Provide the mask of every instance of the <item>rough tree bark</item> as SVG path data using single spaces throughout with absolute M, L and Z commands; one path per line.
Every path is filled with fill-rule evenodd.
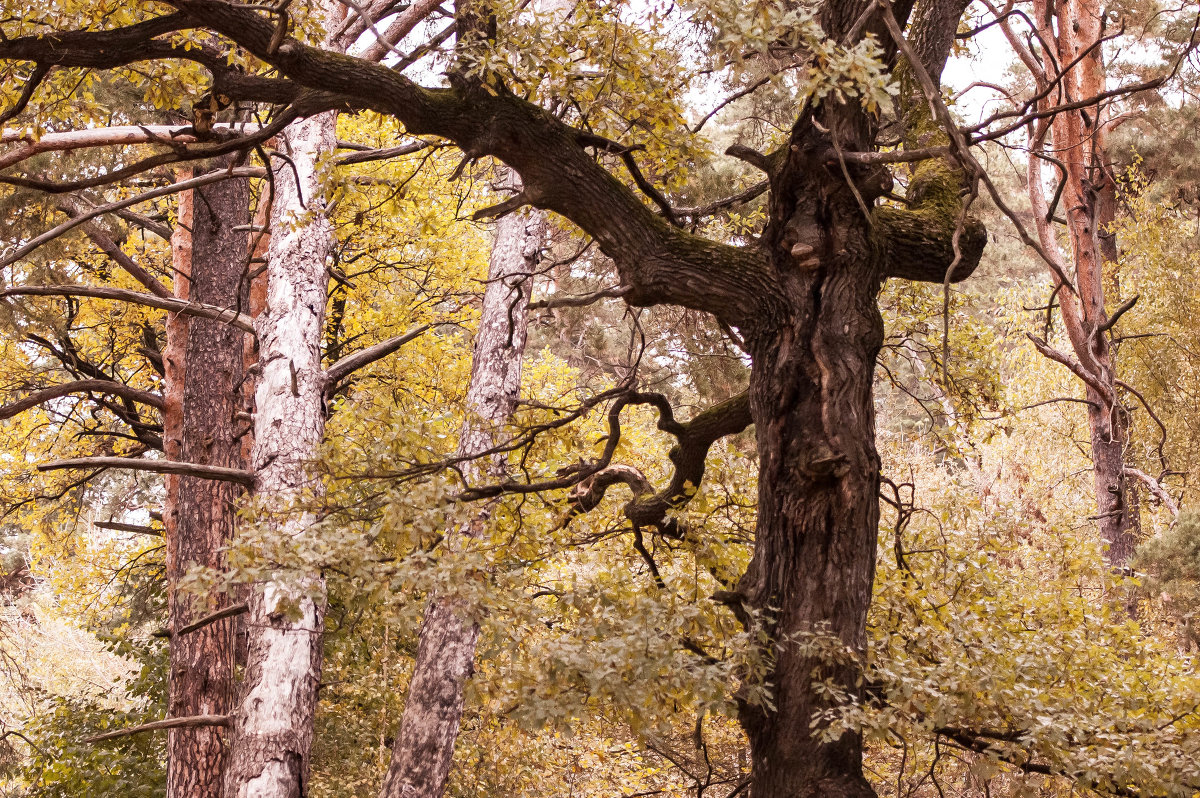
M 236 388 L 241 379 L 244 332 L 225 322 L 170 314 L 164 358 L 166 406 L 163 441 L 168 459 L 229 468 L 244 468 L 235 436 L 235 415 L 244 408 Z M 173 247 L 176 295 L 228 309 L 239 307 L 239 293 L 248 258 L 246 234 L 234 228 L 247 224 L 250 196 L 248 179 L 221 181 L 182 197 Z M 223 549 L 233 537 L 239 488 L 235 483 L 185 476 L 168 476 L 165 514 L 169 629 L 177 630 L 223 607 L 221 596 L 195 597 L 178 590 L 179 579 L 193 566 L 224 569 Z M 228 714 L 234 698 L 233 619 L 228 618 L 170 637 L 169 718 Z M 226 756 L 225 730 L 217 725 L 170 729 L 168 736 L 167 795 L 191 798 L 219 797 Z
M 499 220 L 490 258 L 480 321 L 475 340 L 471 376 L 466 398 L 466 415 L 457 449 L 457 456 L 477 457 L 500 442 L 504 425 L 509 421 L 519 396 L 521 365 L 528 332 L 528 310 L 533 280 L 548 228 L 544 212 L 533 210 L 512 213 Z M 428 606 L 420 632 L 417 655 L 390 764 L 380 794 L 381 798 L 440 798 L 445 789 L 462 714 L 465 682 L 471 676 L 479 627 L 473 616 L 477 610 L 451 598 L 434 596 Z M 503 476 L 504 456 L 493 456 L 464 462 L 463 475 L 469 484 Z M 491 515 L 486 504 L 458 534 L 478 535 Z M 518 176 L 505 168 L 505 186 L 516 193 L 522 189 Z M 454 532 L 447 535 L 447 545 L 453 545 Z
M 1105 104 L 1096 103 L 1031 124 L 1028 187 L 1041 244 L 1058 262 L 1060 274 L 1071 274 L 1062 261 L 1051 219 L 1060 212 L 1065 218 L 1071 246 L 1074 280 L 1069 289 L 1058 274 L 1053 275 L 1061 317 L 1075 357 L 1051 351 L 1047 342 L 1034 341 L 1040 350 L 1070 367 L 1085 382 L 1098 522 L 1101 537 L 1108 545 L 1107 560 L 1115 568 L 1126 568 L 1137 544 L 1140 522 L 1136 483 L 1127 476 L 1126 457 L 1130 418 L 1119 396 L 1113 355 L 1107 332 L 1109 318 L 1105 305 L 1105 269 L 1116 262 L 1118 255 L 1112 226 L 1116 205 L 1116 180 L 1107 152 L 1108 110 Z M 1097 0 L 1064 0 L 1056 5 L 1043 0 L 1035 0 L 1034 9 L 1041 39 L 1057 48 L 1056 54 L 1043 49 L 1038 60 L 1006 25 L 1006 34 L 1033 73 L 1040 91 L 1047 93 L 1038 108 L 1042 111 L 1057 103 L 1097 96 L 1106 89 L 1102 47 L 1103 15 Z M 1049 208 L 1044 194 L 1043 160 L 1056 160 L 1062 188 L 1058 206 Z M 1046 138 L 1051 139 L 1054 156 L 1046 155 Z M 1069 64 L 1057 90 L 1052 83 Z
M 327 112 L 290 125 L 279 138 L 279 147 L 288 160 L 274 160 L 271 237 L 267 252 L 267 293 L 265 309 L 256 319 L 259 371 L 255 407 L 253 462 L 259 506 L 278 527 L 278 535 L 299 539 L 315 521 L 310 513 L 297 510 L 293 503 L 311 500 L 320 487 L 307 468 L 323 440 L 325 415 L 321 345 L 328 286 L 327 262 L 335 240 L 322 201 L 318 160 L 336 148 L 336 113 Z M 226 798 L 298 798 L 305 794 L 321 668 L 325 590 L 323 579 L 315 573 L 250 586 L 247 664 L 231 735 L 231 754 L 223 785 Z

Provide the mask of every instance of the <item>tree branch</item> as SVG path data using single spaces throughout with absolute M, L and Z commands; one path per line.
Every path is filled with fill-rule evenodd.
M 675 436 L 678 442 L 668 455 L 675 467 L 670 484 L 659 493 L 645 497 L 652 492 L 652 487 L 639 470 L 620 465 L 603 468 L 579 483 L 570 498 L 571 515 L 584 514 L 599 505 L 609 487 L 619 483 L 628 484 L 634 493 L 634 498 L 625 505 L 624 514 L 637 527 L 654 526 L 664 534 L 679 537 L 683 535 L 676 521 L 668 518 L 670 512 L 684 506 L 698 490 L 705 472 L 707 455 L 711 445 L 721 438 L 741 432 L 752 423 L 748 393 L 744 393 L 706 409 L 686 423 L 677 422 L 669 403 L 662 394 L 636 393 L 629 396 L 628 403 L 653 404 L 660 412 L 658 428 Z
M 1126 475 L 1131 476 L 1141 481 L 1155 498 L 1159 500 L 1168 510 L 1175 519 L 1179 514 L 1179 508 L 1160 482 L 1142 470 L 1126 465 L 1123 470 Z
M 173 639 L 197 630 L 217 621 L 240 615 L 248 611 L 248 605 L 244 603 L 239 603 L 211 613 L 174 631 L 165 629 L 154 632 L 152 636 Z
M 89 222 L 82 226 L 83 231 L 104 253 L 153 294 L 160 297 L 169 298 L 174 295 L 159 280 L 143 268 L 134 260 L 96 224 Z M 69 200 L 65 200 L 58 205 L 62 211 L 72 218 L 82 213 L 79 207 Z
M 149 526 L 123 523 L 119 522 L 93 522 L 93 526 L 99 529 L 128 532 L 162 538 L 165 535 L 163 531 Z
M 116 468 L 195 477 L 237 483 L 249 488 L 253 487 L 255 480 L 254 474 L 245 470 L 164 460 L 154 460 L 126 457 L 82 457 L 41 464 L 36 467 L 40 471 L 87 468 Z
M 91 743 L 104 741 L 151 731 L 176 728 L 186 728 L 209 727 L 216 726 L 223 727 L 231 725 L 231 718 L 227 715 L 199 715 L 161 720 L 85 738 L 82 742 Z
M 336 391 L 338 384 L 353 372 L 393 353 L 409 342 L 431 329 L 432 325 L 426 323 L 403 334 L 386 340 L 341 358 L 328 368 L 325 373 L 326 390 L 327 394 Z
M 529 311 L 564 307 L 582 307 L 590 305 L 602 298 L 615 298 L 624 296 L 630 289 L 626 286 L 618 286 L 604 289 L 588 294 L 579 296 L 557 297 L 531 302 L 528 307 Z
M 196 188 L 223 180 L 240 177 L 265 177 L 266 169 L 255 167 L 237 167 L 213 172 L 166 186 L 153 189 L 131 197 L 96 207 L 81 214 L 36 237 L 0 261 L 0 268 L 10 265 L 31 253 L 44 244 L 103 214 L 126 208 L 156 198 Z
M 271 48 L 276 26 L 251 11 L 219 0 L 170 0 L 170 4 L 235 42 L 300 84 L 344 97 L 351 103 L 397 117 L 411 135 L 437 135 L 451 140 L 471 158 L 493 155 L 517 170 L 533 205 L 561 214 L 597 240 L 602 250 L 613 258 L 631 290 L 626 301 L 639 306 L 669 303 L 714 313 L 733 326 L 752 326 L 780 301 L 767 254 L 757 246 L 737 247 L 714 242 L 672 227 L 586 152 L 580 141 L 581 134 L 538 107 L 504 91 L 496 92 L 469 83 L 448 88 L 426 88 L 385 66 L 312 47 L 288 37 L 275 49 Z
M 46 285 L 16 287 L 0 290 L 0 298 L 14 296 L 77 296 L 122 301 L 227 323 L 250 333 L 254 333 L 253 319 L 232 309 L 179 299 L 169 296 L 159 296 L 118 288 L 94 286 Z
M 92 379 L 79 380 L 38 390 L 14 402 L 0 406 L 0 420 L 11 418 L 26 410 L 54 399 L 76 393 L 97 393 L 110 394 L 151 406 L 161 411 L 164 407 L 162 396 L 150 392 L 136 389 L 114 380 Z

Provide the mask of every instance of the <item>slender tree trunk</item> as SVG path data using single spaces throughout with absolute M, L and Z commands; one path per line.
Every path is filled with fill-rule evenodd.
M 428 606 L 420 632 L 417 656 L 393 753 L 380 795 L 384 798 L 439 798 L 445 790 L 462 715 L 465 683 L 472 673 L 479 626 L 473 617 L 477 609 L 448 597 L 434 597 Z M 466 413 L 456 454 L 473 458 L 497 444 L 502 429 L 511 417 L 519 393 L 521 364 L 526 342 L 532 279 L 546 235 L 545 213 L 532 210 L 504 216 L 497 225 L 473 358 L 472 372 L 466 399 Z M 469 461 L 462 470 L 470 483 L 499 476 L 505 471 L 502 456 Z M 491 514 L 486 505 L 461 534 L 477 534 Z M 515 174 L 505 169 L 508 185 L 516 192 L 521 187 Z M 453 534 L 447 536 L 447 543 L 453 546 Z
M 320 352 L 328 286 L 327 262 L 335 240 L 322 203 L 317 161 L 336 146 L 336 113 L 329 112 L 293 124 L 280 136 L 280 149 L 290 160 L 273 162 L 275 194 L 272 199 L 266 307 L 256 320 L 260 371 L 256 393 L 253 457 L 260 508 L 274 520 L 282 537 L 296 539 L 308 534 L 314 517 L 292 505 L 315 498 L 321 486 L 309 477 L 308 464 L 315 458 L 324 435 L 324 379 Z M 224 782 L 226 798 L 300 798 L 305 792 L 321 669 L 325 589 L 321 575 L 312 573 L 250 586 L 247 664 L 232 731 L 232 751 Z
M 237 389 L 242 373 L 243 332 L 225 322 L 199 318 L 183 321 L 177 316 L 169 322 L 166 368 L 169 405 L 166 441 L 168 456 L 186 462 L 231 468 L 245 467 L 235 436 L 235 415 L 243 408 Z M 250 199 L 247 179 L 231 179 L 196 190 L 197 196 L 184 198 L 177 251 L 176 290 L 194 301 L 236 309 L 248 257 L 245 233 L 233 228 L 246 224 Z M 235 505 L 241 489 L 233 483 L 184 476 L 168 478 L 167 571 L 170 630 L 178 629 L 224 606 L 221 596 L 197 597 L 179 592 L 177 583 L 187 570 L 198 565 L 223 570 L 223 549 L 232 537 L 236 518 Z M 170 637 L 169 716 L 221 715 L 230 712 L 233 699 L 233 619 L 223 619 L 182 635 Z M 191 798 L 219 797 L 226 753 L 223 727 L 174 728 L 168 732 L 168 795 Z
M 1098 524 L 1102 539 L 1108 544 L 1107 561 L 1115 568 L 1126 568 L 1136 546 L 1140 526 L 1139 509 L 1135 483 L 1125 475 L 1130 418 L 1119 397 L 1113 355 L 1104 327 L 1109 319 L 1105 306 L 1105 270 L 1118 259 L 1115 236 L 1110 227 L 1115 218 L 1116 184 L 1106 149 L 1108 121 L 1107 109 L 1099 104 L 1061 113 L 1032 130 L 1031 150 L 1042 155 L 1046 136 L 1051 138 L 1063 186 L 1059 208 L 1049 209 L 1043 194 L 1041 160 L 1030 155 L 1029 190 L 1042 243 L 1047 250 L 1057 252 L 1049 217 L 1053 211 L 1066 217 L 1074 269 L 1073 292 L 1060 284 L 1057 296 L 1078 369 L 1085 377 Z M 1057 44 L 1057 62 L 1045 51 L 1040 64 L 1030 64 L 1043 87 L 1056 73 L 1056 65 L 1076 64 L 1061 79 L 1063 96 L 1051 95 L 1040 104 L 1045 108 L 1057 102 L 1074 101 L 1102 93 L 1106 87 L 1102 47 L 1094 45 L 1103 37 L 1101 10 L 1096 0 L 1064 0 L 1055 7 L 1044 0 L 1035 0 L 1035 11 L 1043 39 Z

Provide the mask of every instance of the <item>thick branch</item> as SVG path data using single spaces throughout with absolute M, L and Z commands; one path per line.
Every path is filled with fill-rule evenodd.
M 182 125 L 174 126 L 157 125 L 143 126 L 128 125 L 85 129 L 74 131 L 47 133 L 39 138 L 26 131 L 7 131 L 0 135 L 0 143 L 5 144 L 19 143 L 23 145 L 0 154 L 0 169 L 7 168 L 38 154 L 48 152 L 64 152 L 87 148 L 109 146 L 125 146 L 137 144 L 162 144 L 174 147 L 198 142 L 195 134 Z M 258 129 L 257 125 L 237 126 L 237 132 L 252 132 Z M 215 125 L 214 130 L 231 130 L 230 125 Z
M 432 325 L 425 324 L 398 336 L 391 338 L 359 351 L 341 358 L 327 369 L 325 375 L 327 393 L 336 390 L 337 385 L 353 372 L 393 353 L 430 329 Z
M 253 473 L 239 469 L 202 465 L 172 461 L 122 457 L 81 457 L 42 464 L 37 467 L 39 471 L 46 471 L 67 469 L 112 468 L 126 469 L 187 476 L 238 483 L 246 487 L 253 487 L 255 478 Z
M 17 401 L 0 406 L 0 419 L 8 419 L 31 408 L 57 398 L 77 393 L 95 393 L 110 394 L 151 406 L 159 410 L 163 410 L 163 400 L 159 395 L 133 388 L 120 382 L 98 379 L 80 380 L 38 390 Z
M 660 412 L 659 428 L 675 436 L 679 444 L 669 454 L 675 468 L 671 481 L 665 489 L 651 496 L 652 488 L 641 473 L 626 466 L 608 466 L 579 484 L 571 498 L 571 513 L 576 514 L 588 512 L 599 504 L 608 488 L 619 483 L 629 484 L 635 496 L 624 508 L 625 516 L 636 526 L 656 526 L 666 534 L 681 535 L 677 524 L 667 518 L 670 512 L 686 504 L 697 491 L 703 478 L 709 448 L 720 438 L 739 433 L 752 423 L 748 393 L 744 393 L 704 410 L 687 423 L 677 422 L 666 398 L 658 394 L 632 394 L 630 403 L 652 403 Z
M 711 312 L 733 326 L 752 325 L 778 293 L 765 254 L 756 247 L 740 248 L 717 243 L 673 228 L 584 150 L 579 133 L 536 106 L 506 92 L 493 93 L 482 87 L 460 85 L 449 89 L 427 89 L 387 67 L 305 45 L 289 37 L 275 50 L 271 46 L 276 26 L 253 12 L 218 0 L 171 0 L 171 4 L 279 69 L 287 77 L 315 89 L 342 95 L 352 102 L 399 118 L 409 134 L 442 136 L 454 142 L 472 158 L 492 154 L 517 170 L 533 205 L 562 214 L 595 238 L 605 253 L 613 257 L 631 291 L 626 300 L 635 305 L 669 303 Z

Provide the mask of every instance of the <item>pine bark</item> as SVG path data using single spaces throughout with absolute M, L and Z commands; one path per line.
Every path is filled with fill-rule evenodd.
M 168 321 L 168 341 L 165 359 L 167 408 L 164 439 L 168 458 L 196 464 L 232 468 L 244 468 L 235 436 L 235 415 L 243 409 L 236 388 L 241 379 L 244 332 L 226 322 L 176 315 Z M 246 224 L 250 197 L 248 180 L 239 178 L 208 185 L 182 200 L 175 250 L 176 292 L 194 301 L 236 309 L 248 254 L 245 234 L 233 228 Z M 240 487 L 233 483 L 188 476 L 168 476 L 166 526 L 169 630 L 177 630 L 221 608 L 228 601 L 219 595 L 197 597 L 178 590 L 179 581 L 193 566 L 224 570 L 223 549 L 233 536 Z M 169 718 L 228 714 L 234 697 L 233 619 L 223 619 L 170 638 Z M 191 798 L 218 797 L 226 757 L 225 730 L 215 725 L 171 729 L 168 733 L 168 795 Z
M 1107 544 L 1106 559 L 1113 568 L 1126 568 L 1136 547 L 1140 528 L 1140 516 L 1135 481 L 1126 476 L 1126 452 L 1129 440 L 1129 415 L 1119 397 L 1113 354 L 1105 327 L 1109 318 L 1106 308 L 1105 271 L 1116 263 L 1118 253 L 1111 225 L 1115 218 L 1117 186 L 1106 147 L 1109 121 L 1106 107 L 1097 103 L 1081 109 L 1058 113 L 1032 130 L 1031 151 L 1043 156 L 1047 137 L 1052 143 L 1062 185 L 1060 206 L 1049 209 L 1043 191 L 1041 158 L 1030 155 L 1029 190 L 1043 247 L 1057 256 L 1057 246 L 1049 216 L 1059 212 L 1066 218 L 1075 281 L 1069 288 L 1055 275 L 1060 312 L 1079 371 L 1087 376 L 1085 384 L 1099 532 Z M 1056 5 L 1035 0 L 1035 13 L 1043 40 L 1055 44 L 1058 53 L 1043 52 L 1041 63 L 1026 61 L 1046 90 L 1061 65 L 1072 65 L 1061 78 L 1061 92 L 1053 92 L 1040 103 L 1042 111 L 1057 102 L 1075 101 L 1101 94 L 1106 88 L 1102 47 L 1097 44 L 1103 36 L 1101 8 L 1095 0 L 1064 0 Z M 1060 272 L 1070 274 L 1064 263 L 1060 263 Z
M 445 790 L 462 715 L 465 682 L 471 676 L 479 628 L 474 616 L 479 610 L 447 596 L 432 597 L 421 626 L 417 655 L 390 764 L 380 794 L 382 798 L 439 798 Z M 528 331 L 528 308 L 536 269 L 547 230 L 544 212 L 530 210 L 504 216 L 497 225 L 473 356 L 472 371 L 466 399 L 466 415 L 456 455 L 475 458 L 495 446 L 501 439 L 503 427 L 510 419 L 519 395 L 521 367 Z M 469 483 L 504 475 L 503 457 L 493 456 L 467 461 L 462 470 Z M 447 545 L 454 546 L 454 534 L 476 535 L 486 523 L 492 510 L 485 505 L 464 528 L 447 535 Z M 506 168 L 508 188 L 519 192 L 520 180 Z
M 310 478 L 309 465 L 316 456 L 324 434 L 324 376 L 320 353 L 328 287 L 327 263 L 335 240 L 323 205 L 318 160 L 336 147 L 336 113 L 328 112 L 290 125 L 280 137 L 279 146 L 289 161 L 275 160 L 267 268 L 266 306 L 256 320 L 259 376 L 256 390 L 253 457 L 258 505 L 284 538 L 299 539 L 309 532 L 315 517 L 295 506 L 319 497 L 320 483 Z M 226 798 L 299 798 L 305 793 L 321 670 L 325 585 L 317 572 L 249 586 L 247 666 L 233 723 L 232 752 L 223 785 Z

